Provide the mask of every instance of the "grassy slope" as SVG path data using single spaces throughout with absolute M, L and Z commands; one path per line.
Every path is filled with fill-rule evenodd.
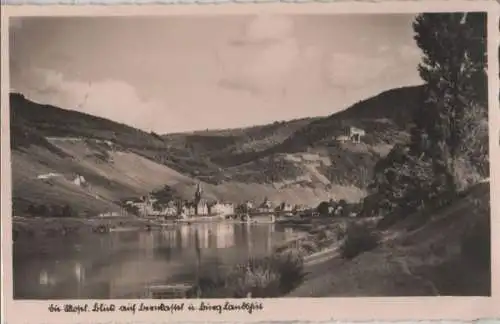
M 78 164 L 61 158 L 49 151 L 39 147 L 33 147 L 29 150 L 17 151 L 12 152 L 12 175 L 13 185 L 12 190 L 14 215 L 22 215 L 31 203 L 40 204 L 56 204 L 60 205 L 68 203 L 78 211 L 94 213 L 107 210 L 115 211 L 119 207 L 110 199 L 100 199 L 95 197 L 100 193 L 99 186 L 95 186 L 94 191 L 86 190 L 75 185 L 71 182 L 73 171 L 78 171 L 79 173 L 91 178 Z M 53 172 L 62 173 L 65 177 L 55 178 L 48 181 L 43 181 L 36 178 L 38 174 Z M 92 180 L 105 182 L 108 180 L 102 177 L 98 178 L 95 174 Z
M 290 296 L 310 297 L 345 296 L 414 296 L 437 295 L 472 295 L 481 296 L 490 294 L 490 269 L 478 265 L 463 257 L 461 253 L 461 242 L 464 232 L 478 222 L 488 222 L 490 215 L 484 212 L 478 213 L 475 204 L 478 200 L 483 204 L 490 204 L 489 182 L 474 186 L 468 194 L 451 205 L 433 214 L 428 222 L 421 226 L 417 226 L 421 215 L 417 214 L 409 216 L 406 220 L 396 225 L 386 233 L 386 241 L 373 251 L 366 252 L 351 260 L 337 258 L 311 268 L 309 277 L 304 284 L 290 294 Z
M 318 117 L 314 118 L 307 118 L 292 120 L 284 122 L 276 122 L 271 124 L 240 128 L 216 130 L 197 131 L 189 133 L 168 134 L 162 136 L 166 141 L 181 148 L 190 150 L 199 154 L 203 154 L 215 160 L 230 155 L 261 151 L 268 149 L 283 142 L 296 131 L 304 127 L 313 121 L 321 118 Z

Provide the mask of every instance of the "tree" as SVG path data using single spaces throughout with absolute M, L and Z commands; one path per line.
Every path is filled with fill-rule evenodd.
M 172 200 L 179 199 L 180 197 L 176 191 L 171 187 L 167 185 L 165 185 L 162 189 L 152 192 L 152 196 L 157 199 L 159 203 L 167 203 Z
M 317 206 L 316 210 L 320 215 L 324 216 L 329 214 L 329 209 L 330 205 L 329 202 L 323 201 Z
M 27 214 L 31 216 L 37 216 L 37 207 L 35 205 L 31 204 L 30 203 L 27 209 Z
M 50 216 L 50 210 L 45 204 L 41 204 L 37 206 L 36 207 L 36 216 L 47 217 L 45 216 Z
M 416 43 L 423 51 L 423 59 L 418 68 L 425 85 L 421 98 L 421 104 L 415 112 L 409 145 L 396 145 L 387 156 L 375 165 L 373 181 L 370 186 L 370 199 L 364 200 L 364 212 L 369 214 L 404 215 L 422 208 L 437 207 L 447 203 L 468 177 L 475 181 L 471 174 L 478 172 L 484 176 L 488 171 L 487 92 L 486 57 L 486 13 L 425 13 L 417 16 L 413 24 Z
M 420 76 L 426 83 L 421 109 L 416 110 L 415 126 L 412 132 L 412 153 L 426 156 L 431 159 L 436 172 L 445 174 L 448 190 L 455 190 L 457 186 L 455 182 L 455 165 L 457 158 L 460 154 L 463 142 L 470 132 L 470 120 L 467 116 L 471 109 L 481 109 L 481 119 L 487 112 L 486 37 L 486 14 L 478 12 L 472 13 L 428 13 L 417 16 L 413 25 L 417 44 L 423 51 L 423 60 L 419 67 Z
M 75 212 L 74 211 L 71 207 L 71 206 L 67 204 L 65 205 L 64 205 L 61 211 L 61 217 L 71 217 L 75 216 Z
M 124 208 L 127 213 L 137 216 L 139 215 L 140 211 L 138 207 L 134 205 L 125 205 Z

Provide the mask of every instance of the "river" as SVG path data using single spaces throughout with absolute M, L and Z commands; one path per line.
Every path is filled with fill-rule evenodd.
M 277 244 L 294 238 L 298 233 L 294 230 L 273 224 L 206 223 L 208 224 L 180 225 L 167 229 L 150 231 L 112 232 L 105 234 L 90 234 L 51 238 L 22 244 L 16 241 L 13 252 L 14 262 L 14 299 L 100 299 L 143 298 L 148 285 L 173 283 L 192 279 L 198 269 L 212 269 L 216 266 L 227 266 L 246 261 L 250 257 L 257 257 L 269 255 Z M 36 245 L 37 253 L 29 253 L 29 245 Z M 198 268 L 198 258 L 201 262 Z

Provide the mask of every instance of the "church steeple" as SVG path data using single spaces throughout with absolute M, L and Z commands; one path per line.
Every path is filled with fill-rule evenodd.
M 199 184 L 198 182 L 194 197 L 195 211 L 195 215 L 198 215 L 199 213 L 199 204 L 201 200 L 202 194 L 202 190 L 200 182 Z
M 200 201 L 202 196 L 202 192 L 203 192 L 201 187 L 201 183 L 198 183 L 197 186 L 195 194 L 195 203 L 201 202 Z

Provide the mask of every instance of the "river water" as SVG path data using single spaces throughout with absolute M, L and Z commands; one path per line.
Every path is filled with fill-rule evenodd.
M 105 234 L 90 234 L 52 238 L 38 242 L 34 240 L 28 244 L 36 245 L 36 253 L 29 253 L 26 243 L 22 244 L 16 241 L 13 252 L 14 260 L 14 299 L 100 299 L 145 298 L 144 293 L 149 285 L 189 281 L 198 270 L 213 269 L 213 265 L 228 266 L 246 261 L 250 257 L 258 257 L 271 254 L 274 247 L 283 242 L 294 238 L 298 234 L 294 230 L 273 224 L 208 223 L 210 224 L 178 225 L 168 229 L 148 231 L 113 232 Z M 200 259 L 202 266 L 197 266 Z

